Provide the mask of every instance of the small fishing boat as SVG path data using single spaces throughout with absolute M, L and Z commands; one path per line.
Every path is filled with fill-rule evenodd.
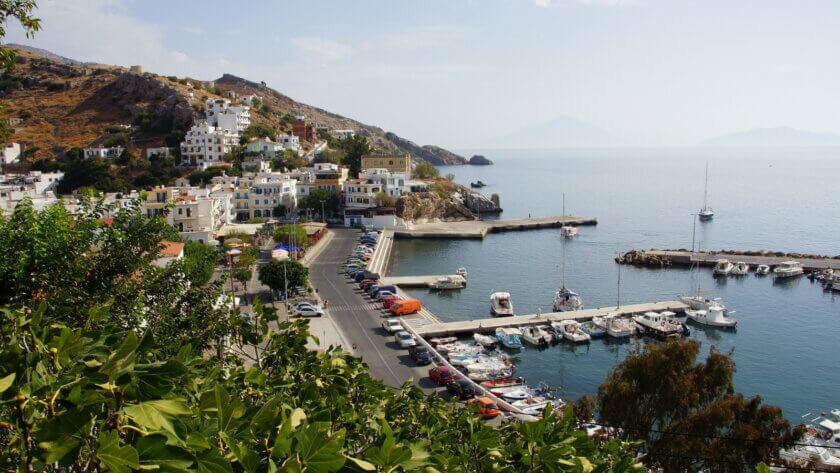
M 734 265 L 726 259 L 718 259 L 712 273 L 716 276 L 727 276 L 731 273 L 734 268 Z
M 505 327 L 496 329 L 496 337 L 505 348 L 512 349 L 519 349 L 523 348 L 520 338 L 522 332 L 516 328 L 503 328 Z
M 439 345 L 443 345 L 450 344 L 454 343 L 458 341 L 457 337 L 452 336 L 450 337 L 442 337 L 432 338 L 428 341 L 433 347 L 437 347 Z
M 446 277 L 439 278 L 429 284 L 429 287 L 434 290 L 452 290 L 461 289 L 465 287 L 465 281 L 459 277 L 457 278 L 448 276 Z
M 737 324 L 737 320 L 726 316 L 722 308 L 713 306 L 708 310 L 686 310 L 686 314 L 689 320 L 699 324 L 710 326 L 719 327 L 734 328 Z
M 490 336 L 477 333 L 473 333 L 473 338 L 476 343 L 487 349 L 491 349 L 496 347 L 499 342 L 496 338 Z
M 744 262 L 736 262 L 731 270 L 730 274 L 734 276 L 744 276 L 748 275 L 750 268 L 748 264 Z
M 601 317 L 593 317 L 593 320 L 581 324 L 581 330 L 586 333 L 592 338 L 600 338 L 606 336 L 606 324 L 605 320 Z
M 523 341 L 535 346 L 545 346 L 550 344 L 553 340 L 552 336 L 540 326 L 530 326 L 521 328 L 522 334 L 522 339 Z
M 489 389 L 513 387 L 523 385 L 524 383 L 524 378 L 520 377 L 515 378 L 504 378 L 485 381 L 481 383 L 480 382 L 481 386 Z
M 666 317 L 659 313 L 653 312 L 647 312 L 641 315 L 634 316 L 633 319 L 641 333 L 653 336 L 657 338 L 664 339 L 672 337 L 678 337 L 684 333 L 684 326 L 680 322 L 674 321 Z
M 514 401 L 523 400 L 527 399 L 532 396 L 531 392 L 526 388 L 521 386 L 517 387 L 511 388 L 511 390 L 498 393 L 496 390 L 490 390 L 493 394 L 498 396 L 509 402 Z
M 619 339 L 627 338 L 635 334 L 637 330 L 634 322 L 628 319 L 618 317 L 613 315 L 607 318 L 606 327 L 607 335 L 614 338 Z
M 771 271 L 770 267 L 765 264 L 761 264 L 757 266 L 755 273 L 756 276 L 763 276 L 768 275 Z
M 577 236 L 579 232 L 578 228 L 576 226 L 568 225 L 563 225 L 560 230 L 562 236 L 566 238 L 571 238 Z
M 491 307 L 491 313 L 495 316 L 514 316 L 510 293 L 506 292 L 495 292 L 490 295 Z
M 565 320 L 557 322 L 552 322 L 551 326 L 557 336 L 561 337 L 574 343 L 586 343 L 590 341 L 590 336 L 582 331 L 578 322 L 573 320 Z
M 775 278 L 779 279 L 796 277 L 804 274 L 804 269 L 801 263 L 792 260 L 780 263 L 777 267 L 773 269 L 773 274 Z

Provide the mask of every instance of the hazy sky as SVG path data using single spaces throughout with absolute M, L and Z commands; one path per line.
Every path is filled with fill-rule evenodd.
M 809 130 L 840 133 L 840 0 L 352 0 L 319 1 L 39 0 L 44 30 L 28 41 L 13 27 L 6 40 L 41 47 L 72 58 L 120 65 L 141 64 L 151 71 L 210 80 L 228 72 L 268 84 L 295 99 L 385 128 L 424 144 L 431 143 L 452 147 L 478 146 L 507 131 L 567 115 L 595 124 L 633 145 L 691 145 L 711 136 L 757 127 L 788 126 Z

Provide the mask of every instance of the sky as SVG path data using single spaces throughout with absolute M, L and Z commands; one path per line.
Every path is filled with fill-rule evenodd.
M 457 148 L 480 147 L 512 132 L 568 115 L 606 130 L 625 146 L 689 146 L 715 136 L 760 127 L 788 126 L 811 131 L 840 133 L 840 0 L 300 0 L 204 1 L 170 0 L 37 0 L 43 29 L 29 40 L 12 24 L 5 40 L 40 47 L 74 59 L 121 65 L 139 64 L 161 74 L 213 79 L 227 72 L 266 84 L 295 99 L 392 131 L 417 142 Z

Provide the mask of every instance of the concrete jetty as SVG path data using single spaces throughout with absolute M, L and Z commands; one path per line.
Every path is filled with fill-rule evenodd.
M 763 264 L 774 267 L 785 261 L 796 261 L 801 262 L 806 273 L 831 268 L 840 270 L 840 258 L 832 257 L 798 257 L 792 254 L 780 255 L 772 253 L 764 254 L 729 252 L 702 251 L 693 253 L 685 250 L 646 250 L 634 252 L 638 262 L 628 261 L 626 263 L 647 266 L 644 261 L 647 256 L 652 261 L 667 261 L 674 266 L 690 266 L 695 263 L 704 266 L 714 266 L 719 259 L 726 259 L 732 262 L 745 262 L 754 269 L 757 265 Z M 662 265 L 657 263 L 649 266 L 662 267 Z
M 449 278 L 453 280 L 466 282 L 466 279 L 459 275 L 455 274 L 451 275 L 428 275 L 424 276 L 420 275 L 416 276 L 397 276 L 387 277 L 380 279 L 380 284 L 391 285 L 395 285 L 401 287 L 429 287 L 436 281 L 443 278 Z
M 569 320 L 575 320 L 581 322 L 590 320 L 594 317 L 611 315 L 622 316 L 629 316 L 649 312 L 672 311 L 678 313 L 683 312 L 689 307 L 680 301 L 666 301 L 664 302 L 648 303 L 608 307 L 566 312 L 556 312 L 515 316 L 478 319 L 463 321 L 430 323 L 426 322 L 416 326 L 412 324 L 414 331 L 424 337 L 447 336 L 478 332 L 494 332 L 497 328 L 506 327 L 520 327 L 532 325 L 548 324 L 554 321 Z
M 549 228 L 557 228 L 565 225 L 580 226 L 586 226 L 597 225 L 597 219 L 593 218 L 574 216 L 551 216 L 509 220 L 478 220 L 451 222 L 440 222 L 416 224 L 412 224 L 410 228 L 395 230 L 394 235 L 400 238 L 427 238 L 450 239 L 483 239 L 488 233 L 510 231 L 518 231 Z

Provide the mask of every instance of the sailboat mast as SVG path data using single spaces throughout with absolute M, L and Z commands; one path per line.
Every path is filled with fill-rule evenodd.
M 566 217 L 565 204 L 565 193 L 563 193 L 562 196 L 562 216 Z
M 561 238 L 561 288 L 565 288 L 565 258 L 566 260 L 565 238 Z
M 708 207 L 707 199 L 708 181 L 708 173 L 709 165 L 707 160 L 706 164 L 705 175 L 704 192 L 704 196 L 703 209 L 709 208 Z

